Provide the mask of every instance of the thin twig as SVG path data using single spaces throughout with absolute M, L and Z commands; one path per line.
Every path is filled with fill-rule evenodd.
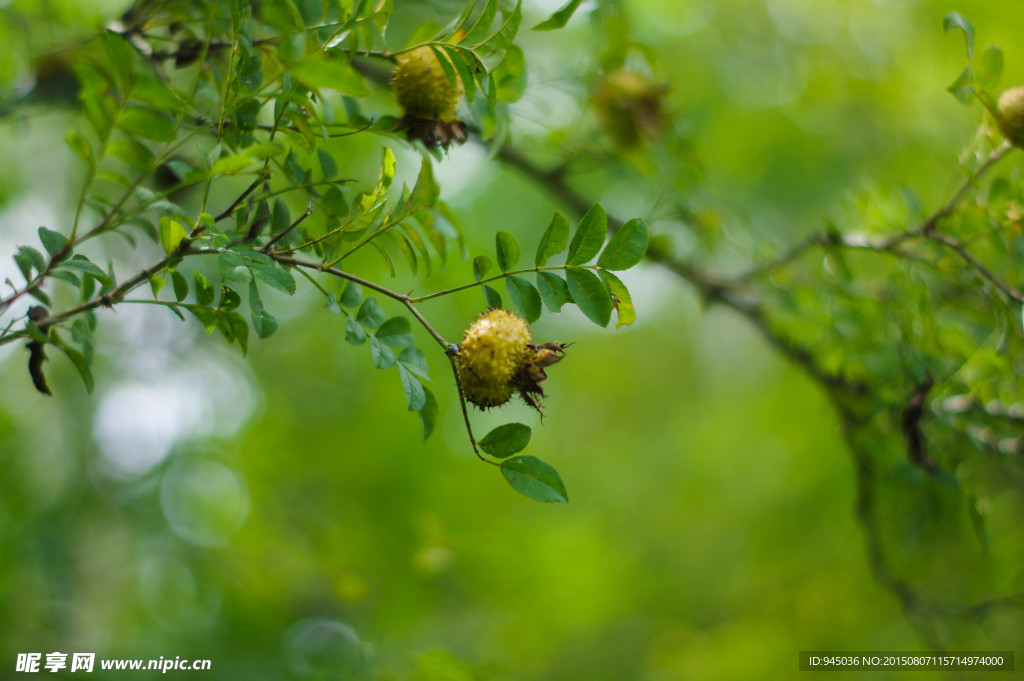
M 262 172 L 259 177 L 233 201 L 231 205 L 214 218 L 214 222 L 218 223 L 231 216 L 241 203 L 264 182 L 266 175 Z
M 459 398 L 465 425 L 474 454 L 481 460 L 487 463 L 493 463 L 481 455 L 478 449 L 469 418 L 467 404 L 459 375 L 457 364 L 454 353 L 447 353 L 451 366 Z
M 42 320 L 39 324 L 48 326 L 62 322 L 86 311 L 100 307 L 111 307 L 122 300 L 126 294 L 164 269 L 173 261 L 187 254 L 193 242 L 203 234 L 205 230 L 201 226 L 194 229 L 187 237 L 183 239 L 173 251 L 152 265 L 146 268 L 121 284 L 113 290 L 95 297 Z
M 449 343 L 432 327 L 418 310 L 411 299 L 406 295 L 402 301 L 403 303 L 431 335 L 444 349 L 448 350 Z
M 1010 153 L 1013 148 L 1007 141 L 990 153 L 969 178 L 965 180 L 949 200 L 915 226 L 890 236 L 873 240 L 852 238 L 830 231 L 823 234 L 813 234 L 808 237 L 776 258 L 755 266 L 746 272 L 733 278 L 738 282 L 746 282 L 763 276 L 794 261 L 810 249 L 820 246 L 839 246 L 847 248 L 865 249 L 881 252 L 895 252 L 896 247 L 911 239 L 934 236 L 940 222 L 953 213 L 957 206 L 967 193 L 993 165 Z
M 455 287 L 420 296 L 410 296 L 410 300 L 415 303 L 421 302 L 482 286 L 513 276 L 522 274 L 537 273 L 544 271 L 550 271 L 574 269 L 585 269 L 598 270 L 598 265 L 559 265 L 557 266 L 550 266 L 526 268 L 506 272 L 468 284 Z
M 375 283 L 352 274 L 319 262 L 297 258 L 288 255 L 276 253 L 267 253 L 270 257 L 282 264 L 316 270 L 353 282 L 393 299 L 403 303 L 408 297 Z
M 1024 303 L 1024 293 L 1010 286 L 999 278 L 967 252 L 959 240 L 937 232 L 930 232 L 928 238 L 948 247 L 963 260 L 970 265 L 985 279 L 991 283 L 1006 296 L 1019 303 Z
M 264 252 L 269 252 L 272 246 L 280 240 L 300 224 L 313 213 L 313 206 L 312 199 L 309 199 L 306 210 L 303 215 L 290 224 L 290 225 L 275 236 L 267 243 L 259 249 Z

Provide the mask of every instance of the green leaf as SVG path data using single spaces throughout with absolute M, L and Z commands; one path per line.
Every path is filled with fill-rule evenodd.
M 78 132 L 72 131 L 67 133 L 65 140 L 66 144 L 88 165 L 91 166 L 93 162 L 93 157 L 91 145 Z
M 499 293 L 489 286 L 483 284 L 482 289 L 485 301 L 489 309 L 497 309 L 502 308 L 502 299 Z
M 70 255 L 70 249 L 66 253 L 64 252 L 68 245 L 68 239 L 62 234 L 44 227 L 39 227 L 38 231 L 38 235 L 42 244 L 51 257 L 55 258 L 63 253 L 64 256 Z
M 247 155 L 234 155 L 221 158 L 215 162 L 210 170 L 210 176 L 233 175 L 244 171 L 258 162 L 257 160 Z
M 91 277 L 85 277 L 83 280 L 81 290 L 83 301 L 90 299 L 94 295 L 96 280 Z M 95 314 L 91 310 L 89 313 Z
M 40 302 L 45 306 L 52 307 L 52 303 L 48 296 L 47 296 L 45 292 L 38 288 L 31 288 L 27 290 L 30 296 L 31 296 Z
M 570 224 L 565 216 L 556 212 L 553 217 L 551 222 L 542 236 L 536 253 L 535 264 L 539 267 L 544 266 L 548 259 L 563 252 L 568 246 L 570 230 Z
M 178 97 L 156 76 L 155 71 L 148 74 L 136 74 L 137 79 L 133 84 L 131 94 L 132 98 L 148 104 L 154 109 L 175 112 L 185 112 L 185 107 L 182 99 Z
M 382 161 L 377 184 L 374 193 L 376 195 L 381 195 L 389 189 L 393 182 L 396 171 L 396 160 L 393 152 L 389 147 L 384 147 Z
M 83 346 L 83 350 L 90 355 L 95 346 L 95 341 L 90 330 L 88 325 L 84 319 L 79 318 L 72 324 L 71 333 L 73 340 L 77 343 Z
M 190 304 L 181 305 L 195 316 L 201 322 L 208 333 L 212 333 L 217 328 L 217 315 L 215 311 L 209 308 Z
M 251 281 L 253 276 L 249 265 L 246 261 L 239 253 L 229 250 L 225 250 L 218 255 L 217 264 L 219 274 L 225 279 L 242 283 L 247 283 Z
M 290 150 L 284 162 L 284 168 L 287 178 L 296 184 L 301 184 L 305 182 L 306 172 L 298 162 L 296 155 L 294 150 Z
M 617 313 L 617 321 L 616 328 L 623 326 L 631 325 L 635 320 L 636 316 L 630 293 L 624 284 L 613 273 L 603 270 L 599 270 L 599 274 L 604 281 L 613 297 L 613 304 Z
M 49 343 L 49 336 L 33 322 L 30 321 L 26 323 L 26 330 L 34 341 L 41 343 Z
M 262 61 L 259 55 L 245 56 L 243 53 L 240 57 L 237 69 L 237 79 L 244 87 L 244 92 L 253 92 L 258 89 L 263 80 Z
M 318 158 L 324 177 L 329 179 L 333 178 L 337 175 L 338 171 L 337 165 L 332 156 L 321 148 L 317 148 L 317 152 Z
M 424 219 L 420 218 L 425 214 L 420 212 L 417 217 L 425 234 L 439 256 L 441 268 L 445 267 L 447 260 L 447 243 L 444 236 L 434 224 L 442 224 L 442 228 L 448 227 L 441 222 L 433 220 Z M 433 214 L 426 213 L 433 218 Z
M 23 247 L 19 247 L 19 251 L 14 254 L 13 259 L 18 267 L 26 282 L 30 281 L 32 277 L 32 265 L 31 258 L 22 252 Z
M 254 275 L 259 279 L 274 288 L 290 295 L 294 294 L 296 290 L 296 283 L 294 278 L 290 272 L 275 264 L 267 264 L 259 262 L 251 262 L 249 267 Z
M 479 447 L 488 454 L 496 458 L 507 458 L 525 449 L 530 440 L 532 432 L 531 428 L 521 423 L 510 423 L 498 427 L 489 432 L 485 437 L 478 442 Z
M 501 462 L 501 472 L 511 487 L 521 494 L 536 501 L 547 502 L 568 503 L 568 498 L 564 484 L 560 476 L 554 468 L 545 462 L 533 456 L 520 456 Z
M 389 235 L 406 261 L 413 275 L 417 274 L 418 268 L 418 260 L 415 249 L 407 237 L 403 234 L 392 231 Z
M 292 74 L 297 80 L 314 90 L 322 88 L 327 88 L 348 94 L 360 95 L 365 94 L 368 90 L 365 79 L 346 62 L 341 60 L 331 58 L 322 52 L 318 52 L 308 56 L 293 65 Z
M 399 363 L 398 368 L 400 377 L 409 411 L 419 411 L 425 406 L 426 400 L 425 389 L 416 376 L 403 365 Z
M 67 271 L 56 269 L 51 272 L 51 277 L 55 279 L 64 281 L 78 288 L 81 284 L 80 279 L 75 275 Z
M 349 281 L 346 286 L 339 300 L 340 304 L 345 308 L 352 309 L 356 308 L 362 300 L 362 288 L 357 282 Z
M 247 353 L 249 329 L 248 324 L 242 316 L 236 312 L 232 311 L 219 311 L 216 316 L 216 323 L 222 334 L 229 343 L 237 341 L 243 353 L 243 355 Z
M 415 347 L 409 347 L 402 351 L 398 356 L 398 361 L 423 380 L 430 381 L 426 358 L 421 350 Z
M 273 234 L 277 234 L 285 230 L 291 223 L 290 212 L 286 202 L 282 198 L 277 197 L 274 202 L 272 211 L 271 230 Z
M 456 71 L 446 52 L 433 45 L 429 45 L 430 49 L 433 53 L 445 76 L 451 89 L 456 89 L 458 84 Z
M 417 181 L 410 195 L 407 206 L 409 212 L 412 213 L 425 208 L 430 208 L 434 206 L 440 193 L 440 189 L 435 180 L 432 165 L 428 158 L 423 158 Z
M 365 327 L 370 328 L 376 328 L 383 324 L 386 318 L 380 309 L 377 301 L 373 296 L 366 299 L 360 307 L 356 316 L 356 320 Z
M 642 259 L 646 251 L 649 239 L 648 227 L 642 218 L 634 218 L 627 222 L 614 233 L 598 260 L 598 266 L 608 270 L 626 270 L 638 264 Z
M 952 94 L 963 104 L 970 104 L 973 98 L 974 89 L 973 86 L 973 67 L 968 64 L 953 83 L 952 83 L 945 89 Z
M 188 234 L 184 227 L 178 222 L 165 216 L 160 218 L 159 229 L 161 246 L 166 254 L 170 254 L 176 250 L 183 240 L 187 238 Z
M 509 276 L 506 280 L 506 285 L 510 300 L 515 307 L 529 323 L 533 323 L 541 316 L 542 308 L 540 295 L 535 287 L 526 280 L 517 276 Z
M 256 281 L 249 282 L 249 310 L 253 323 L 253 328 L 259 338 L 269 338 L 278 328 L 278 322 L 263 306 L 263 302 L 260 298 L 259 289 L 256 285 Z
M 463 8 L 459 16 L 441 32 L 436 36 L 440 40 L 446 40 L 450 38 L 457 32 L 461 30 L 465 30 L 471 15 L 477 4 L 476 0 L 468 0 L 464 4 Z M 410 46 L 418 43 L 410 42 Z
M 240 152 L 258 160 L 266 160 L 280 155 L 284 153 L 287 148 L 283 145 L 272 141 L 267 143 L 255 144 Z
M 195 292 L 197 304 L 204 307 L 210 306 L 214 299 L 214 291 L 211 283 L 204 275 L 195 270 L 194 274 Z
M 375 366 L 379 369 L 388 369 L 392 367 L 397 363 L 397 359 L 393 351 L 382 343 L 376 336 L 370 336 L 371 353 Z
M 129 107 L 122 112 L 119 122 L 119 127 L 127 133 L 156 141 L 165 142 L 173 140 L 177 132 L 174 119 L 162 113 L 150 109 L 139 107 Z
M 368 242 L 383 258 L 388 268 L 391 277 L 396 277 L 396 272 L 395 267 L 390 255 L 375 239 Z
M 514 102 L 519 101 L 525 92 L 527 84 L 525 55 L 519 46 L 513 44 L 506 47 L 504 51 L 504 56 L 492 73 L 497 84 L 497 98 L 504 102 Z
M 498 5 L 498 0 L 487 0 L 484 10 L 477 19 L 474 25 L 463 38 L 460 43 L 471 46 L 476 46 L 486 39 L 490 31 L 491 26 L 497 13 Z
M 507 272 L 515 267 L 521 256 L 521 249 L 515 237 L 510 233 L 503 231 L 496 232 L 496 252 L 498 265 L 502 272 Z
M 175 296 L 177 302 L 182 302 L 188 294 L 189 289 L 187 281 L 183 275 L 176 270 L 172 270 L 170 273 L 172 281 L 173 289 Z
M 486 91 L 488 108 L 489 112 L 493 112 L 497 103 L 497 93 L 498 87 L 493 73 L 488 75 L 486 82 Z M 489 140 L 491 136 L 485 134 L 485 139 Z
M 376 333 L 376 337 L 383 343 L 393 348 L 408 348 L 415 345 L 415 338 L 411 333 L 411 326 L 409 321 L 404 317 L 395 317 L 388 320 L 382 324 Z
M 473 259 L 473 272 L 475 280 L 479 282 L 484 278 L 492 266 L 492 262 L 489 257 L 482 255 Z
M 424 441 L 428 440 L 435 428 L 438 412 L 438 405 L 434 394 L 427 388 L 423 386 L 424 396 L 424 405 L 419 411 L 423 434 Z
M 422 43 L 429 42 L 439 34 L 441 30 L 440 24 L 435 21 L 429 21 L 420 25 L 417 29 L 405 44 L 405 47 L 415 47 L 421 45 Z
M 431 258 L 431 254 L 419 232 L 412 226 L 402 222 L 399 233 L 402 241 L 408 242 L 410 248 L 415 253 L 419 254 L 420 260 L 424 265 L 429 276 L 432 270 Z
M 1003 53 L 999 47 L 992 45 L 983 52 L 978 61 L 975 74 L 976 82 L 979 88 L 984 91 L 990 90 L 996 86 L 1002 75 L 1004 66 L 1004 58 Z
M 537 282 L 537 288 L 542 299 L 545 305 L 550 311 L 555 313 L 559 312 L 564 304 L 573 302 L 565 280 L 553 272 L 542 271 L 538 273 Z
M 592 271 L 584 269 L 568 269 L 567 274 L 568 289 L 573 300 L 584 314 L 593 322 L 603 327 L 608 325 L 612 309 L 612 303 L 610 295 L 606 286 Z
M 566 264 L 572 266 L 585 264 L 600 252 L 607 232 L 607 216 L 601 204 L 595 204 L 584 216 L 580 222 L 569 248 Z
M 72 362 L 78 372 L 84 383 L 88 393 L 92 393 L 95 386 L 90 367 L 91 362 L 84 354 L 72 348 L 66 346 L 62 343 L 57 343 L 57 345 L 68 357 Z
M 46 266 L 45 261 L 42 255 L 37 249 L 27 246 L 20 246 L 15 256 L 15 259 L 22 273 L 26 280 L 30 279 L 31 268 L 35 269 L 37 273 L 43 272 Z
M 338 302 L 335 292 L 332 291 L 327 293 L 327 299 L 325 303 L 325 308 L 332 313 L 338 315 L 346 314 Z
M 61 263 L 60 267 L 63 269 L 74 269 L 94 277 L 102 284 L 106 286 L 111 284 L 112 280 L 107 273 L 82 255 L 75 255 L 74 257 Z
M 360 324 L 356 321 L 354 317 L 350 315 L 346 320 L 345 331 L 345 340 L 349 343 L 356 346 L 361 345 L 367 340 L 367 333 Z
M 507 12 L 503 13 L 505 20 L 501 27 L 490 37 L 479 46 L 479 50 L 489 56 L 498 54 L 511 44 L 517 34 L 522 17 L 521 8 L 521 4 L 522 0 L 517 0 L 516 6 L 511 13 Z
M 975 30 L 970 21 L 957 12 L 950 12 L 943 18 L 943 27 L 945 34 L 955 28 L 959 29 L 963 32 L 965 39 L 968 60 L 973 59 L 973 54 L 975 34 Z
M 447 55 L 456 69 L 463 86 L 464 91 L 468 103 L 472 104 L 475 98 L 476 90 L 476 82 L 474 74 L 476 63 L 475 57 L 471 59 L 466 57 L 462 50 L 455 47 L 446 46 L 445 49 Z
M 558 10 L 547 19 L 534 27 L 533 30 L 538 31 L 545 31 L 558 29 L 562 28 L 566 25 L 582 2 L 582 0 L 571 0 Z
M 238 293 L 230 287 L 222 285 L 221 290 L 221 300 L 219 305 L 220 309 L 231 310 L 238 308 L 241 303 L 241 299 Z
M 150 170 L 154 161 L 154 155 L 146 146 L 134 139 L 128 138 L 114 141 L 107 146 L 107 154 L 123 163 L 129 167 L 137 170 L 146 171 Z

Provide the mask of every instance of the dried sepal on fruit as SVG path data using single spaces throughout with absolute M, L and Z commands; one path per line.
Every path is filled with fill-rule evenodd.
M 544 396 L 541 385 L 547 378 L 545 368 L 558 362 L 564 357 L 566 345 L 558 343 L 532 344 L 532 336 L 527 322 L 515 314 L 496 308 L 480 316 L 467 330 L 457 352 L 459 379 L 466 400 L 482 409 L 500 406 L 506 403 L 517 393 L 529 405 L 541 412 L 540 397 Z
M 433 49 L 428 46 L 423 46 L 399 55 L 392 79 L 392 84 L 396 98 L 405 113 L 395 129 L 406 131 L 410 139 L 419 140 L 428 146 L 447 146 L 467 141 L 467 130 L 465 124 L 455 116 L 455 108 L 462 94 L 461 84 L 457 78 L 455 87 L 450 83 Z
M 535 346 L 528 346 L 530 354 L 514 378 L 514 382 L 518 391 L 523 400 L 542 414 L 542 406 L 538 398 L 546 396 L 540 386 L 547 378 L 545 368 L 559 362 L 565 355 L 565 348 L 571 345 L 553 342 Z
M 996 118 L 998 126 L 1004 137 L 1017 147 L 1024 147 L 1024 85 L 1005 90 L 998 101 Z

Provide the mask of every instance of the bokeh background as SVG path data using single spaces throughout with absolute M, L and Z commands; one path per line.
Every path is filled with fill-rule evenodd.
M 271 339 L 251 344 L 248 357 L 161 309 L 127 305 L 102 313 L 97 390 L 90 397 L 62 357 L 48 363 L 54 398 L 33 391 L 22 347 L 0 348 L 0 678 L 12 677 L 16 652 L 95 652 L 102 658 L 210 658 L 209 679 L 477 679 L 624 680 L 814 678 L 795 670 L 800 649 L 909 650 L 922 646 L 894 596 L 873 580 L 854 511 L 855 475 L 835 414 L 821 391 L 734 313 L 705 307 L 684 283 L 652 265 L 625 273 L 639 315 L 633 328 L 598 330 L 573 308 L 540 319 L 535 337 L 575 343 L 565 361 L 551 369 L 544 422 L 520 405 L 472 417 L 478 434 L 513 419 L 535 426 L 530 452 L 556 465 L 570 490 L 568 506 L 539 505 L 518 495 L 470 452 L 445 357 L 428 357 L 441 412 L 437 433 L 426 443 L 393 375 L 374 370 L 366 349 L 344 344 L 344 318 L 326 312 L 321 294 L 303 285 L 295 296 L 266 296 L 282 327 Z M 603 133 L 590 101 L 610 37 L 588 1 L 564 31 L 522 35 L 530 82 L 513 109 L 512 143 L 541 161 L 576 155 L 571 184 L 621 217 L 642 215 L 679 250 L 703 253 L 710 268 L 739 269 L 748 255 L 796 242 L 876 189 L 912 191 L 926 208 L 942 203 L 958 179 L 957 160 L 983 118 L 980 106 L 962 107 L 945 89 L 965 64 L 962 35 L 942 33 L 943 14 L 955 9 L 974 21 L 980 46 L 997 42 L 1006 53 L 1005 83 L 1024 82 L 1024 8 L 1014 2 L 904 0 L 637 0 L 621 3 L 619 18 L 645 50 L 632 51 L 629 65 L 667 84 L 673 141 L 622 154 Z M 62 140 L 81 120 L 58 86 L 0 119 L 0 279 L 17 272 L 8 256 L 42 224 L 60 230 L 72 214 L 82 174 Z M 560 203 L 544 187 L 473 143 L 451 151 L 437 169 L 443 193 L 466 227 L 471 254 L 489 252 L 497 228 L 533 245 Z M 38 85 L 38 55 L 66 48 L 124 10 L 124 2 L 8 2 L 0 2 L 0 64 L 5 92 L 22 96 Z M 454 339 L 485 304 L 473 291 L 423 305 L 440 332 Z M 367 181 L 374 174 L 381 140 L 357 137 L 337 144 L 352 174 Z M 986 630 L 967 627 L 959 640 L 980 649 L 1022 645 L 1016 623 L 996 621 Z M 429 282 L 401 274 L 391 288 L 429 290 L 471 282 L 470 263 L 454 259 Z M 457 13 L 456 4 L 398 2 L 394 35 L 408 35 L 419 20 Z M 411 183 L 420 163 L 414 150 L 395 143 L 400 178 Z M 701 213 L 713 236 L 680 228 L 679 203 Z M 547 16 L 559 2 L 526 2 L 526 26 Z M 108 257 L 148 262 L 151 257 L 110 242 Z M 386 280 L 386 270 L 368 253 L 359 269 Z M 948 569 L 975 570 L 972 556 Z M 109 677 L 149 678 L 145 672 L 118 672 Z

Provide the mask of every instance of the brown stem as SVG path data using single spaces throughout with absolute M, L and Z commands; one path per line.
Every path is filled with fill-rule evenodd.
M 459 398 L 465 425 L 474 454 L 481 460 L 488 463 L 493 463 L 481 455 L 478 449 L 469 418 L 467 404 L 459 375 L 458 368 L 454 353 L 447 353 L 451 366 Z
M 309 199 L 305 213 L 297 219 L 273 238 L 259 250 L 265 252 L 270 252 L 272 246 L 289 233 L 313 213 L 313 206 L 312 199 Z
M 746 272 L 736 277 L 734 281 L 745 282 L 760 277 L 794 261 L 810 249 L 820 246 L 839 246 L 851 248 L 864 248 L 881 252 L 895 252 L 896 247 L 909 240 L 922 237 L 935 238 L 939 223 L 953 212 L 969 191 L 991 167 L 1011 152 L 1013 148 L 1009 143 L 1005 142 L 990 153 L 969 178 L 965 180 L 949 200 L 933 212 L 920 223 L 903 231 L 879 240 L 854 240 L 834 232 L 812 235 L 776 258 L 755 266 Z

